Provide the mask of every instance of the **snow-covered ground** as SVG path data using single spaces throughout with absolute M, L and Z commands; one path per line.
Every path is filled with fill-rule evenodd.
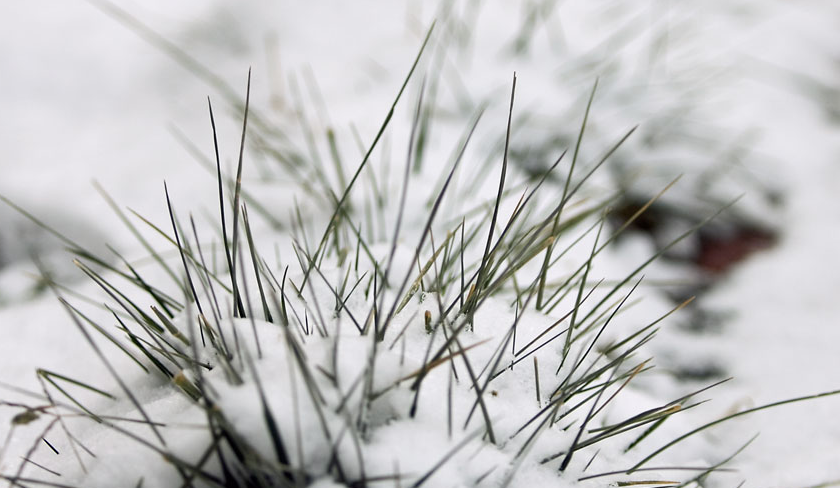
M 243 96 L 248 68 L 252 68 L 252 108 L 306 148 L 294 115 L 304 105 L 313 127 L 334 127 L 347 167 L 354 168 L 361 157 L 353 131 L 368 145 L 389 108 L 432 19 L 437 18 L 435 38 L 396 113 L 387 142 L 393 151 L 392 203 L 395 207 L 412 113 L 423 75 L 431 86 L 441 72 L 429 152 L 409 198 L 409 208 L 422 208 L 475 106 L 490 103 L 465 166 L 453 184 L 466 201 L 447 200 L 442 219 L 456 218 L 469 204 L 495 195 L 498 165 L 482 180 L 480 162 L 492 154 L 499 165 L 512 72 L 517 72 L 511 179 L 548 164 L 564 149 L 573 147 L 592 85 L 599 79 L 580 159 L 589 164 L 635 124 L 640 127 L 594 180 L 592 194 L 628 180 L 633 190 L 649 198 L 679 174 L 686 174 L 663 199 L 702 218 L 741 193 L 734 210 L 750 221 L 778 232 L 778 242 L 719 275 L 684 314 L 670 317 L 646 352 L 657 366 L 638 386 L 620 394 L 611 416 L 629 415 L 730 375 L 735 379 L 702 395 L 713 400 L 663 425 L 637 455 L 606 447 L 586 474 L 625 469 L 667 440 L 723 415 L 770 402 L 840 389 L 840 341 L 837 261 L 840 175 L 840 5 L 830 1 L 710 1 L 684 7 L 666 1 L 466 2 L 337 2 L 331 3 L 117 2 L 121 8 L 162 36 L 127 27 L 120 13 L 101 2 L 34 1 L 0 4 L 0 193 L 83 244 L 108 254 L 106 241 L 140 263 L 146 254 L 90 182 L 95 179 L 115 200 L 169 230 L 163 180 L 182 219 L 192 211 L 200 224 L 216 209 L 215 176 L 201 167 L 178 137 L 192 141 L 204 158 L 213 158 L 206 97 L 213 98 L 224 170 L 234 173 L 242 110 L 218 91 L 221 83 Z M 39 404 L 7 386 L 40 391 L 36 367 L 85 380 L 115 394 L 121 391 L 51 293 L 36 294 L 29 254 L 39 251 L 61 282 L 84 295 L 100 295 L 61 251 L 61 245 L 3 204 L 0 221 L 0 402 Z M 840 396 L 766 410 L 723 424 L 678 447 L 669 462 L 703 466 L 724 459 L 758 432 L 762 434 L 728 466 L 738 472 L 713 475 L 706 486 L 829 486 L 840 482 Z M 63 472 L 60 478 L 28 464 L 25 475 L 78 486 L 134 486 L 142 474 L 146 486 L 166 486 L 179 478 L 154 453 L 109 430 L 79 422 L 76 433 L 99 458 L 84 457 L 91 475 L 80 473 L 63 439 L 58 459 L 40 442 L 31 459 Z M 420 473 L 457 442 L 434 430 L 442 424 L 434 403 L 446 395 L 447 375 L 431 378 L 416 420 L 389 422 L 412 403 L 402 389 L 388 394 L 384 425 L 365 441 L 369 473 Z M 430 486 L 501 485 L 519 441 L 486 450 L 478 437 L 429 482 Z M 152 381 L 117 351 L 111 357 L 155 421 L 195 425 L 203 414 L 161 380 Z M 246 184 L 288 226 L 294 199 L 304 202 L 304 218 L 317 222 L 329 216 L 265 161 L 246 152 Z M 646 271 L 642 302 L 626 313 L 630 328 L 654 320 L 672 306 L 656 281 L 699 279 L 697 269 L 658 262 Z M 535 408 L 529 375 L 501 379 L 490 406 L 501 436 L 508 436 Z M 600 255 L 591 281 L 621 279 L 657 249 L 647 235 L 634 232 Z M 0 473 L 11 477 L 46 424 L 36 422 L 7 431 L 20 408 L 0 403 Z M 565 449 L 575 432 L 547 439 L 518 471 L 511 486 L 540 486 L 559 477 L 556 464 L 538 465 L 539 456 Z M 214 370 L 230 419 L 271 451 L 252 416 L 257 391 L 226 391 L 220 370 Z M 347 386 L 363 364 L 350 358 L 366 354 L 368 344 L 346 339 L 341 364 L 331 364 L 329 343 L 307 343 L 311 359 L 341 371 Z M 491 301 L 467 344 L 504 336 L 515 311 Z M 382 356 L 377 388 L 414 371 L 396 353 Z M 407 219 L 398 264 L 410 268 L 414 238 L 423 228 L 423 214 Z M 207 441 L 204 430 L 183 428 L 169 442 L 172 452 L 185 453 Z M 283 396 L 295 379 L 285 378 L 264 385 L 275 407 L 287 414 L 294 409 Z M 278 336 L 272 356 L 256 368 L 263 377 L 281 369 L 290 361 Z M 269 257 L 275 242 L 288 246 L 288 236 L 260 224 L 257 237 Z M 125 399 L 115 407 L 91 395 L 90 402 L 112 415 L 137 416 Z M 709 366 L 720 373 L 701 380 L 677 381 L 674 373 Z M 425 332 L 412 329 L 407 357 L 422 360 Z M 320 429 L 288 414 L 279 427 L 290 436 L 299 425 L 309 434 Z M 212 70 L 214 80 L 185 68 L 181 51 Z M 304 456 L 315 466 L 328 449 L 313 439 Z M 467 386 L 455 392 L 455 408 L 468 409 L 474 397 Z M 470 352 L 478 365 L 488 360 L 496 342 Z M 320 378 L 334 410 L 341 395 Z M 585 467 L 557 478 L 573 487 Z M 404 315 L 420 320 L 423 308 L 412 301 Z M 537 331 L 548 319 L 535 314 L 525 316 Z M 372 252 L 386 256 L 390 234 Z M 294 263 L 293 254 L 284 246 L 280 261 Z M 545 18 L 525 23 L 530 8 Z M 149 276 L 165 283 L 165 273 L 149 269 Z M 340 431 L 340 413 L 327 420 Z M 271 325 L 256 324 L 269 336 Z

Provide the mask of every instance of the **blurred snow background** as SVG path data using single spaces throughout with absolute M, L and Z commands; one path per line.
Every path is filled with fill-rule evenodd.
M 575 140 L 584 102 L 596 78 L 600 80 L 582 155 L 592 160 L 628 128 L 641 124 L 625 152 L 609 165 L 612 182 L 635 178 L 640 195 L 650 197 L 678 174 L 687 175 L 665 201 L 699 217 L 743 193 L 735 209 L 742 218 L 778 233 L 778 243 L 715 277 L 682 326 L 663 330 L 655 345 L 658 365 L 673 371 L 712 369 L 736 379 L 714 392 L 704 415 L 710 419 L 737 409 L 840 387 L 840 312 L 837 250 L 840 246 L 840 166 L 840 5 L 830 1 L 710 1 L 698 3 L 602 1 L 490 2 L 305 2 L 119 2 L 119 6 L 206 66 L 238 94 L 243 93 L 247 69 L 253 67 L 254 104 L 281 127 L 292 127 L 288 115 L 294 111 L 290 80 L 317 80 L 332 124 L 347 133 L 351 122 L 367 141 L 385 112 L 432 17 L 459 16 L 473 36 L 452 49 L 442 68 L 449 76 L 440 93 L 441 118 L 457 118 L 482 101 L 495 101 L 488 117 L 500 121 L 512 71 L 518 72 L 517 111 L 529 117 L 518 122 L 514 140 L 519 165 L 545 164 Z M 162 180 L 167 180 L 176 206 L 213 209 L 212 175 L 200 168 L 172 131 L 174 127 L 210 156 L 211 145 L 205 97 L 212 96 L 219 114 L 237 115 L 212 86 L 120 22 L 99 2 L 32 1 L 0 4 L 0 193 L 90 245 L 136 246 L 90 183 L 96 179 L 118 202 L 146 215 L 164 215 Z M 0 382 L 22 386 L 35 386 L 34 368 L 85 368 L 86 346 L 74 328 L 55 324 L 63 317 L 52 299 L 29 300 L 28 255 L 34 246 L 61 249 L 9 208 L 0 208 Z M 739 473 L 722 484 L 752 486 L 809 486 L 840 481 L 840 399 L 831 398 L 757 414 L 708 434 L 726 454 L 757 432 L 762 434 L 738 459 Z M 218 116 L 224 164 L 235 160 L 239 130 L 236 118 Z M 619 245 L 616 255 L 636 258 L 655 248 L 648 235 L 640 233 Z M 658 267 L 659 277 L 698 279 L 697 270 L 673 265 Z M 682 387 L 664 379 L 657 387 L 666 398 Z M 531 9 L 539 14 L 534 24 L 527 21 Z M 61 272 L 71 279 L 75 274 L 69 265 Z

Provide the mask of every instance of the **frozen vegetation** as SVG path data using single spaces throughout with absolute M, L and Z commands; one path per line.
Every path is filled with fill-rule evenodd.
M 837 261 L 840 134 L 840 5 L 826 1 L 714 0 L 685 5 L 664 1 L 577 0 L 377 2 L 133 2 L 33 0 L 0 5 L 0 128 L 0 480 L 10 486 L 151 487 L 187 486 L 446 487 L 622 486 L 785 487 L 840 486 L 840 341 Z

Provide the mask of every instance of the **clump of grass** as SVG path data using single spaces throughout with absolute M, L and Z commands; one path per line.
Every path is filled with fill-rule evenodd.
M 718 214 L 713 213 L 626 274 L 610 282 L 597 269 L 598 255 L 652 205 L 670 184 L 611 232 L 605 224 L 620 193 L 587 195 L 589 181 L 636 131 L 631 127 L 591 163 L 579 156 L 597 87 L 594 82 L 571 154 L 561 153 L 540 172 L 523 175 L 508 163 L 517 94 L 513 75 L 503 138 L 491 174 L 497 177 L 494 195 L 486 200 L 453 183 L 467 160 L 472 139 L 485 108 L 476 109 L 438 183 L 418 199 L 414 182 L 431 150 L 426 136 L 434 123 L 428 103 L 433 84 L 414 82 L 434 26 L 428 32 L 376 134 L 354 168 L 339 151 L 334 132 L 305 131 L 312 147 L 327 146 L 334 168 L 299 153 L 270 152 L 271 131 L 250 108 L 250 75 L 242 109 L 242 128 L 235 175 L 223 172 L 212 102 L 209 106 L 219 218 L 205 227 L 179 216 L 165 184 L 166 225 L 135 214 L 131 219 L 102 191 L 104 196 L 170 282 L 165 285 L 117 253 L 119 265 L 79 245 L 31 217 L 66 243 L 79 269 L 107 294 L 110 325 L 81 311 L 46 273 L 46 279 L 101 365 L 119 386 L 118 394 L 58 372 L 38 370 L 42 388 L 31 405 L 9 404 L 22 411 L 13 419 L 13 430 L 43 418 L 47 425 L 14 473 L 0 475 L 12 485 L 67 485 L 25 473 L 30 464 L 55 477 L 62 474 L 32 459 L 36 447 L 61 427 L 83 472 L 91 452 L 64 419 L 86 419 L 161 457 L 155 470 L 172 470 L 172 479 L 184 486 L 304 486 L 326 477 L 343 486 L 511 486 L 524 466 L 575 482 L 604 478 L 620 485 L 682 486 L 699 483 L 712 473 L 726 471 L 727 456 L 708 466 L 686 465 L 648 466 L 659 455 L 704 429 L 754 411 L 840 392 L 793 399 L 738 412 L 672 437 L 657 449 L 650 443 L 662 440 L 665 423 L 704 403 L 698 397 L 719 382 L 617 419 L 609 410 L 654 364 L 642 354 L 664 320 L 689 303 L 689 299 L 646 324 L 619 324 L 635 298 L 647 265 Z M 276 155 L 276 163 L 296 179 L 305 194 L 328 209 L 319 229 L 296 205 L 287 221 L 249 195 L 243 176 L 249 147 Z M 113 354 L 124 355 L 143 372 L 183 395 L 181 402 L 198 414 L 205 437 L 185 450 L 172 447 L 180 428 L 150 413 L 135 384 L 114 366 Z M 396 199 L 377 177 L 372 163 L 413 81 L 418 90 Z M 288 237 L 291 261 L 271 263 L 261 250 L 265 240 L 253 219 L 262 217 Z M 391 446 L 400 465 L 383 466 L 382 441 L 397 426 L 431 436 L 419 453 L 406 438 Z M 128 419 L 106 415 L 107 407 L 81 394 L 129 404 L 143 430 L 125 427 Z M 625 469 L 593 472 L 601 449 L 622 453 L 628 461 Z M 151 246 L 140 229 L 165 238 L 176 258 Z M 446 205 L 454 199 L 475 205 L 460 213 Z M 475 463 L 480 472 L 454 469 L 453 463 Z M 495 400 L 498 396 L 510 398 L 516 413 Z M 363 178 L 369 178 L 368 195 L 360 196 Z

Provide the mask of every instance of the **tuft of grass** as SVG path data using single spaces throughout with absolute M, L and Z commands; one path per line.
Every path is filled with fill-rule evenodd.
M 618 419 L 608 413 L 652 368 L 652 360 L 643 356 L 662 321 L 692 300 L 641 326 L 623 323 L 650 263 L 728 207 L 724 206 L 621 277 L 598 276 L 598 256 L 677 181 L 673 181 L 610 234 L 606 223 L 618 194 L 587 195 L 590 180 L 636 131 L 632 126 L 595 160 L 586 163 L 580 152 L 597 88 L 595 81 L 587 100 L 568 169 L 559 186 L 554 173 L 564 162 L 565 148 L 536 178 L 512 166 L 509 159 L 515 119 L 516 75 L 512 77 L 506 119 L 501 147 L 495 196 L 485 200 L 456 183 L 486 108 L 477 107 L 438 182 L 417 199 L 412 185 L 429 163 L 439 72 L 428 73 L 418 88 L 397 203 L 389 201 L 389 177 L 375 176 L 374 153 L 384 142 L 407 88 L 416 80 L 436 27 L 431 24 L 377 132 L 351 172 L 333 128 L 319 135 L 301 118 L 307 152 L 287 156 L 267 143 L 275 133 L 251 107 L 250 70 L 243 104 L 227 86 L 217 85 L 227 103 L 241 110 L 242 128 L 234 177 L 223 173 L 212 103 L 208 104 L 219 216 L 200 231 L 192 214 L 186 232 L 164 184 L 170 231 L 131 211 L 139 226 L 101 188 L 97 188 L 170 284 L 159 283 L 115 250 L 119 265 L 82 247 L 1 196 L 4 201 L 67 244 L 79 269 L 107 295 L 110 325 L 83 312 L 45 272 L 45 280 L 92 350 L 91 358 L 116 382 L 144 430 L 127 428 L 97 400 L 126 402 L 89 381 L 52 371 L 37 370 L 43 393 L 33 395 L 38 404 L 3 404 L 20 410 L 12 428 L 45 419 L 48 424 L 13 475 L 0 474 L 11 485 L 72 486 L 23 475 L 30 464 L 55 477 L 63 474 L 30 457 L 57 424 L 66 433 L 82 471 L 87 471 L 67 417 L 88 420 L 157 455 L 182 486 L 303 487 L 324 476 L 344 486 L 363 487 L 384 483 L 417 487 L 458 481 L 439 479 L 443 471 L 486 450 L 508 455 L 506 463 L 469 480 L 471 486 L 510 486 L 524 465 L 582 481 L 605 477 L 618 486 L 688 486 L 722 471 L 735 454 L 708 466 L 648 466 L 649 462 L 690 437 L 726 421 L 764 409 L 840 394 L 840 390 L 776 402 L 735 413 L 687 431 L 647 454 L 637 453 L 663 434 L 662 426 L 705 402 L 696 398 L 722 381 Z M 256 147 L 273 158 L 314 202 L 328 205 L 324 213 L 308 219 L 296 204 L 289 225 L 280 225 L 295 261 L 270 263 L 262 248 L 268 239 L 253 218 L 264 218 L 271 229 L 284 219 L 248 195 L 244 174 L 250 148 Z M 206 437 L 189 457 L 171 447 L 178 428 L 152 416 L 136 383 L 116 367 L 111 354 L 123 354 L 145 374 L 182 396 L 181 402 L 199 412 Z M 444 441 L 424 458 L 419 471 L 384 470 L 373 453 L 376 436 L 391 423 L 434 429 Z M 92 2 L 128 24 L 205 79 L 211 75 L 185 53 L 106 1 Z M 513 426 L 501 420 L 495 397 L 518 392 L 509 385 L 522 376 L 531 384 L 527 408 Z M 631 468 L 583 475 L 604 448 L 625 454 Z M 163 237 L 178 260 L 151 246 L 141 229 Z M 427 408 L 445 404 L 446 416 L 429 426 Z M 364 206 L 356 204 L 363 172 L 370 183 Z M 546 438 L 560 449 L 549 453 L 539 447 Z M 517 38 L 515 50 L 528 50 L 528 39 Z M 533 25 L 535 12 L 528 12 L 522 31 Z M 324 148 L 330 155 L 332 169 L 319 158 Z M 231 403 L 249 410 L 244 421 Z M 70 395 L 69 387 L 97 396 Z M 530 358 L 534 371 L 517 365 Z M 669 481 L 647 479 L 651 471 Z M 454 199 L 464 211 L 446 205 Z M 215 236 L 203 244 L 199 235 Z M 277 374 L 277 360 L 287 369 Z

